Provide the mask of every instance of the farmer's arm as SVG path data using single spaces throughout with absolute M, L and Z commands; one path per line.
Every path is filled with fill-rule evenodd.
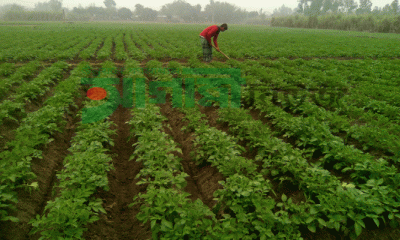
M 218 34 L 216 34 L 213 39 L 215 47 L 218 49 L 219 49 L 217 42 Z

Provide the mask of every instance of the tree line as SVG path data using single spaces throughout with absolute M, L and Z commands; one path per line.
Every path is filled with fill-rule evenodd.
M 85 8 L 81 6 L 70 9 L 62 7 L 62 0 L 50 0 L 46 2 L 38 2 L 32 11 L 18 4 L 9 4 L 0 7 L 0 19 L 14 21 L 20 20 L 27 21 L 59 21 L 63 20 L 72 21 L 124 20 L 135 21 L 154 21 L 195 23 L 204 22 L 224 22 L 234 24 L 266 24 L 278 27 L 315 28 L 326 29 L 351 30 L 377 32 L 387 32 L 400 33 L 400 13 L 399 0 L 395 0 L 381 8 L 377 7 L 372 8 L 371 0 L 359 0 L 359 4 L 354 0 L 298 0 L 298 5 L 294 10 L 284 5 L 274 10 L 272 14 L 268 14 L 262 11 L 247 11 L 229 3 L 212 0 L 203 8 L 199 4 L 192 5 L 183 0 L 176 0 L 162 6 L 161 10 L 157 11 L 139 4 L 135 5 L 133 10 L 125 7 L 118 8 L 115 0 L 104 0 L 104 7 L 96 7 L 93 3 Z
M 261 8 L 259 11 L 247 11 L 227 2 L 222 2 L 211 0 L 203 10 L 200 4 L 192 5 L 183 0 L 176 0 L 162 6 L 161 10 L 157 11 L 139 4 L 134 5 L 134 10 L 124 7 L 118 8 L 114 0 L 104 0 L 104 7 L 97 7 L 93 4 L 86 7 L 79 6 L 72 9 L 62 8 L 62 0 L 50 0 L 47 2 L 42 2 L 35 4 L 35 8 L 30 12 L 22 6 L 15 4 L 10 4 L 0 7 L 0 17 L 4 20 L 8 20 L 12 21 L 19 20 L 41 20 L 46 19 L 55 21 L 59 20 L 82 21 L 113 20 L 118 20 L 157 21 L 161 20 L 167 22 L 186 22 L 190 23 L 201 22 L 217 22 L 257 24 L 269 24 L 269 20 Z M 55 16 L 50 19 L 49 16 Z
M 393 0 L 391 4 L 387 4 L 382 8 L 375 6 L 372 10 L 372 4 L 370 0 L 360 0 L 358 4 L 355 0 L 298 0 L 298 7 L 293 10 L 284 7 L 276 11 L 271 20 L 271 26 L 282 27 L 311 28 L 327 29 L 348 30 L 376 32 L 389 33 L 400 33 L 400 9 L 398 0 Z

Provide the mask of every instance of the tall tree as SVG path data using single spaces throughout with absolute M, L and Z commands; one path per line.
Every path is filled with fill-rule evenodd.
M 118 11 L 118 17 L 123 20 L 126 20 L 131 19 L 132 15 L 132 13 L 130 9 L 123 7 L 124 8 L 120 8 Z
M 370 0 L 360 0 L 360 4 L 358 9 L 356 11 L 357 14 L 360 14 L 371 13 L 371 10 L 372 4 Z
M 152 21 L 156 20 L 157 16 L 158 16 L 158 12 L 150 8 L 146 8 L 142 5 L 140 4 L 136 4 L 135 7 L 135 12 L 134 10 L 135 15 L 137 15 L 140 20 L 145 21 Z
M 209 20 L 211 20 L 215 23 L 216 22 L 232 22 L 236 16 L 236 12 L 238 9 L 237 7 L 233 5 L 226 2 L 213 2 L 215 3 L 206 5 L 205 9 L 205 13 Z
M 343 0 L 341 7 L 341 11 L 348 14 L 350 13 L 354 13 L 352 12 L 357 8 L 358 4 L 353 0 Z
M 34 10 L 37 11 L 62 11 L 62 0 L 50 0 L 47 2 L 38 2 L 35 6 Z
M 144 8 L 144 6 L 140 4 L 136 4 L 135 7 L 135 13 L 138 14 L 142 12 L 143 12 Z
M 329 11 L 333 11 L 333 0 L 324 0 L 323 3 L 322 9 L 321 12 L 323 13 L 327 13 Z
M 310 5 L 309 7 L 308 2 L 309 1 L 305 1 L 304 6 L 304 15 L 308 16 L 311 15 Z
M 3 13 L 9 11 L 20 12 L 25 11 L 25 7 L 17 4 L 5 4 L 7 5 L 0 6 L 0 13 Z
M 317 16 L 321 14 L 322 9 L 324 0 L 313 0 L 312 2 L 311 0 L 310 11 L 310 15 L 313 16 Z
M 187 22 L 189 22 L 193 21 L 199 17 L 201 9 L 201 5 L 193 6 L 183 0 L 176 0 L 172 3 L 170 3 L 163 6 L 160 12 L 168 16 L 177 16 L 181 18 Z
M 106 8 L 111 9 L 111 8 L 115 8 L 116 6 L 116 4 L 114 0 L 104 0 L 103 4 L 104 3 L 106 7 Z
M 394 0 L 391 4 L 390 6 L 391 8 L 391 13 L 394 14 L 398 14 L 399 12 L 399 4 L 398 0 Z
M 372 9 L 372 14 L 380 14 L 381 10 L 379 7 L 375 6 L 373 10 Z
M 382 14 L 386 15 L 387 14 L 391 14 L 392 10 L 391 6 L 388 4 L 387 4 L 382 8 L 381 13 Z
M 336 13 L 340 10 L 339 9 L 343 4 L 342 0 L 333 0 L 332 6 L 331 8 L 332 12 Z
M 298 2 L 298 5 L 296 9 L 296 12 L 302 14 L 304 13 L 304 0 L 298 0 L 299 4 Z
M 287 7 L 283 4 L 279 9 L 274 9 L 272 16 L 274 17 L 283 16 L 287 16 L 293 13 L 293 10 L 291 8 Z

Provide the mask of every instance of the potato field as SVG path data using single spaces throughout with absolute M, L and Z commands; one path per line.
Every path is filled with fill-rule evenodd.
M 68 239 L 119 240 L 174 239 L 181 240 L 319 239 L 323 240 L 350 239 L 367 240 L 400 239 L 400 35 L 349 31 L 273 28 L 265 26 L 229 25 L 229 30 L 219 33 L 218 46 L 230 59 L 214 50 L 212 63 L 204 63 L 199 34 L 208 25 L 200 24 L 162 24 L 115 22 L 0 22 L 0 240 L 51 240 Z

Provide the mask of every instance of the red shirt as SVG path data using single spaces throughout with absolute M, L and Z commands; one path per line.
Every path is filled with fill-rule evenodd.
M 204 29 L 200 34 L 200 36 L 203 36 L 211 45 L 211 37 L 215 37 L 213 39 L 215 47 L 219 48 L 218 47 L 217 40 L 219 33 L 219 27 L 217 25 L 213 25 Z

